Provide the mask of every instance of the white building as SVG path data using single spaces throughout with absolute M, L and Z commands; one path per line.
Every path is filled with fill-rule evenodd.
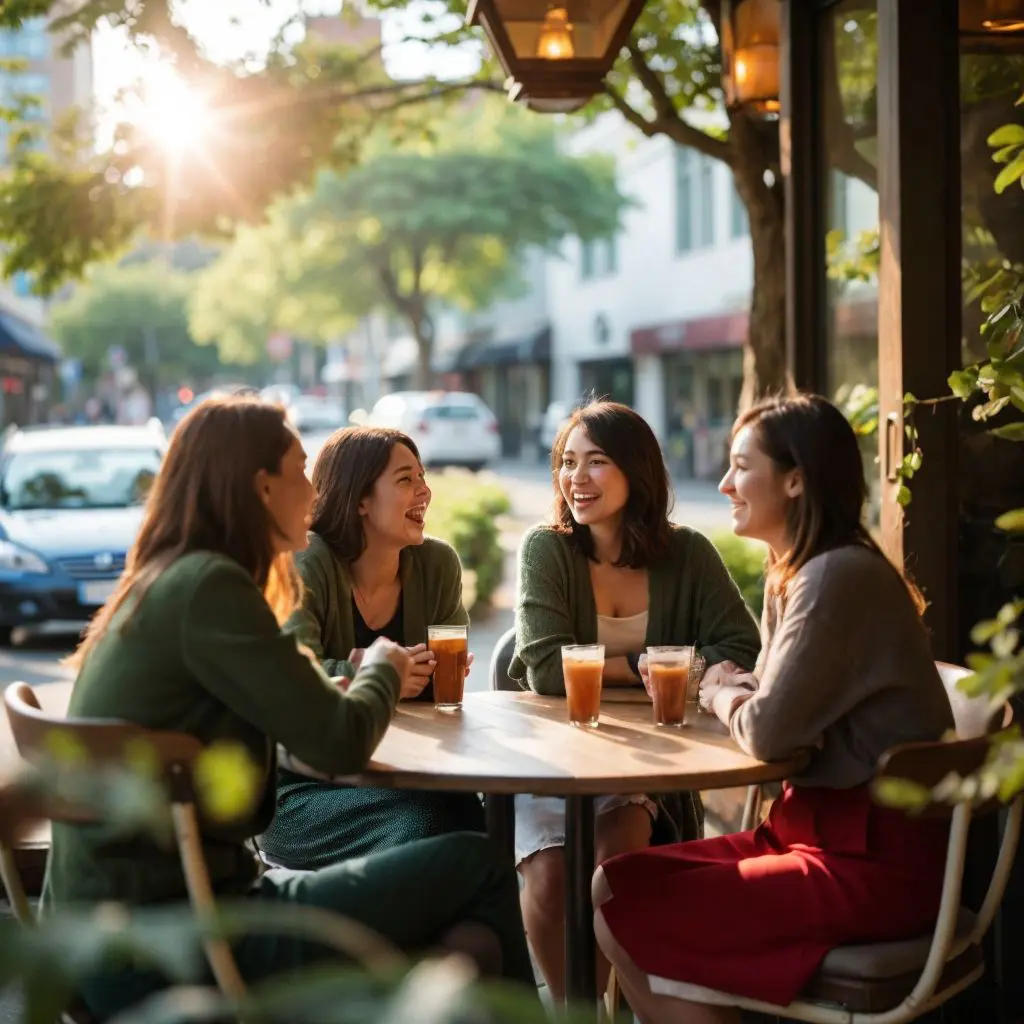
M 620 234 L 613 240 L 585 245 L 573 240 L 564 247 L 563 258 L 548 261 L 548 302 L 553 334 L 552 399 L 571 402 L 590 394 L 605 395 L 632 405 L 653 424 L 677 473 L 704 476 L 717 470 L 720 450 L 735 411 L 742 380 L 742 349 L 753 270 L 746 216 L 726 165 L 663 138 L 646 139 L 617 115 L 609 114 L 576 135 L 570 144 L 573 152 L 605 152 L 615 157 L 620 189 L 636 204 L 626 212 Z

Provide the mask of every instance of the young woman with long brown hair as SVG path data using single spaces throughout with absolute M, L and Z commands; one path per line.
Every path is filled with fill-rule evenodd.
M 758 653 L 757 625 L 712 543 L 696 531 L 672 524 L 669 518 L 670 482 L 657 439 L 646 421 L 627 405 L 596 401 L 577 411 L 557 438 L 551 458 L 555 501 L 552 523 L 530 530 L 520 548 L 516 654 L 509 673 L 542 694 L 565 696 L 560 655 L 562 644 L 605 644 L 604 686 L 641 686 L 639 662 L 648 645 L 697 645 L 707 660 L 712 678 L 727 669 L 752 669 Z M 524 882 L 522 905 L 529 941 L 554 998 L 564 992 L 564 800 L 524 796 L 516 798 L 516 859 Z M 656 800 L 644 795 L 603 797 L 596 802 L 596 852 L 599 863 L 608 857 L 655 843 L 700 836 L 703 812 L 698 795 L 686 793 Z M 598 984 L 604 987 L 608 963 L 599 959 Z
M 351 675 L 363 652 L 380 636 L 407 647 L 413 664 L 401 695 L 402 700 L 432 700 L 431 674 L 435 663 L 426 644 L 429 625 L 468 625 L 469 618 L 462 602 L 462 571 L 458 555 L 449 544 L 425 534 L 432 494 L 414 441 L 401 431 L 378 427 L 348 427 L 334 433 L 323 445 L 312 474 L 316 493 L 307 548 L 296 556 L 304 590 L 301 603 L 285 626 L 331 675 Z M 286 867 L 312 869 L 450 831 L 485 831 L 484 808 L 475 794 L 350 787 L 312 778 L 282 766 L 278 774 L 278 807 L 274 821 L 258 842 L 266 857 Z
M 147 505 L 145 518 L 116 594 L 93 622 L 74 660 L 79 669 L 68 713 L 74 717 L 123 719 L 153 729 L 187 732 L 207 744 L 223 740 L 241 744 L 264 775 L 263 793 L 248 820 L 221 829 L 204 822 L 202 842 L 217 894 L 292 901 L 334 910 L 360 920 L 404 949 L 415 951 L 472 935 L 474 950 L 498 954 L 490 965 L 516 981 L 533 983 L 522 928 L 515 875 L 480 834 L 454 833 L 313 873 L 273 869 L 262 874 L 245 840 L 265 830 L 275 810 L 274 753 L 278 744 L 317 772 L 348 774 L 363 768 L 386 729 L 412 667 L 409 652 L 383 638 L 371 647 L 347 689 L 338 685 L 280 628 L 300 596 L 291 553 L 304 548 L 313 496 L 301 444 L 286 422 L 283 410 L 252 398 L 211 399 L 197 407 L 176 429 Z M 116 901 L 130 906 L 185 901 L 185 887 L 177 854 L 144 838 L 116 836 L 103 826 L 54 825 L 44 898 L 48 908 Z M 323 949 L 290 939 L 254 935 L 239 942 L 235 953 L 244 977 L 254 979 L 330 955 Z M 107 1017 L 142 998 L 165 983 L 156 972 L 132 967 L 89 979 L 82 994 L 93 1013 Z
M 786 758 L 802 748 L 814 751 L 807 769 L 786 783 L 766 822 L 754 831 L 627 854 L 603 863 L 594 878 L 595 923 L 599 944 L 616 968 L 633 1010 L 645 1024 L 735 1024 L 741 1017 L 734 1007 L 703 1005 L 694 992 L 695 985 L 785 1005 L 800 993 L 830 949 L 843 944 L 903 939 L 926 933 L 937 914 L 945 856 L 944 822 L 914 819 L 873 804 L 868 785 L 882 752 L 897 744 L 938 739 L 954 720 L 920 620 L 921 595 L 880 551 L 861 521 L 867 491 L 856 436 L 842 414 L 824 398 L 808 395 L 762 402 L 740 418 L 733 429 L 730 467 L 719 488 L 732 502 L 734 532 L 766 542 L 770 550 L 760 658 L 753 674 L 734 672 L 701 686 L 700 702 L 726 725 L 744 752 L 763 760 Z

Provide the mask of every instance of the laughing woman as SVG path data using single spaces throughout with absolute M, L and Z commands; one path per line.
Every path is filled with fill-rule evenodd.
M 409 648 L 414 668 L 401 697 L 405 700 L 432 700 L 432 657 L 426 647 L 428 625 L 469 623 L 462 601 L 461 567 L 456 552 L 445 542 L 425 536 L 425 518 L 432 498 L 416 446 L 408 436 L 395 430 L 352 426 L 334 433 L 323 446 L 312 474 L 317 493 L 308 548 L 296 558 L 304 586 L 303 604 L 284 627 L 314 654 L 329 675 L 351 677 L 365 649 L 380 636 Z M 269 861 L 291 868 L 312 869 L 451 831 L 484 831 L 483 809 L 476 795 L 348 787 L 316 780 L 281 767 L 278 778 L 278 808 L 272 827 L 260 838 L 260 847 Z
M 701 534 L 670 522 L 668 475 L 657 439 L 647 422 L 629 407 L 611 402 L 596 402 L 576 412 L 557 438 L 553 449 L 554 517 L 551 525 L 535 528 L 524 539 L 520 553 L 515 657 L 509 673 L 541 694 L 565 696 L 560 650 L 563 645 L 602 643 L 606 649 L 603 686 L 641 686 L 638 661 L 648 645 L 697 645 L 709 663 L 708 680 L 730 670 L 753 668 L 759 648 L 757 626 L 716 550 Z M 557 798 L 523 796 L 516 799 L 516 857 L 523 880 L 522 907 L 528 937 L 554 999 L 563 997 L 565 803 Z M 697 838 L 702 805 L 689 794 L 655 801 L 643 795 L 603 797 L 596 802 L 596 849 L 598 862 L 616 854 L 645 848 L 651 843 Z M 598 985 L 603 988 L 607 975 L 607 961 L 599 960 Z

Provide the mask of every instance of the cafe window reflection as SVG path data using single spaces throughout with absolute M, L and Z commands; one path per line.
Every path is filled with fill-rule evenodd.
M 869 516 L 872 527 L 878 523 L 880 504 L 877 457 L 878 316 L 879 213 L 877 187 L 877 101 L 878 61 L 876 0 L 841 0 L 824 11 L 820 27 L 824 124 L 826 263 L 821 272 L 827 276 L 826 335 L 826 391 L 844 410 L 859 431 L 870 495 Z

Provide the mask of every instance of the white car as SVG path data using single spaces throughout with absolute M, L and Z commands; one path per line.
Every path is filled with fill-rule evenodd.
M 501 453 L 501 443 L 498 424 L 495 416 L 479 396 L 465 392 L 397 392 L 380 398 L 367 418 L 370 425 L 389 427 L 406 432 L 415 441 L 425 465 L 460 465 L 476 470 L 499 458 Z
M 287 415 L 294 428 L 301 433 L 318 432 L 330 432 L 347 425 L 348 418 L 341 403 L 333 399 L 310 395 L 300 395 L 287 404 Z

